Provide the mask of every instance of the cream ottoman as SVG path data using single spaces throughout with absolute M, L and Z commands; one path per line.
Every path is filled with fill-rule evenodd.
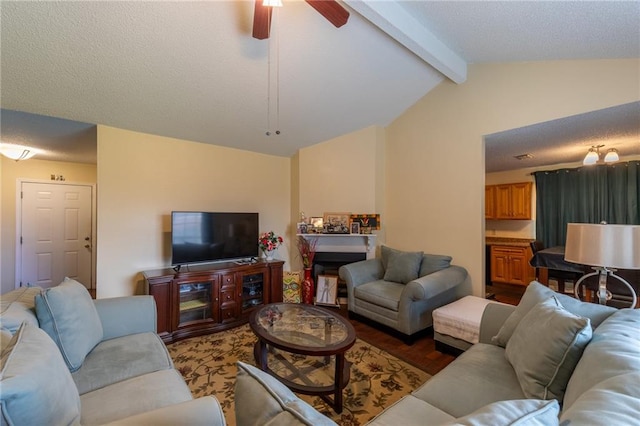
M 456 301 L 441 307 L 433 311 L 433 318 L 434 338 L 437 350 L 441 352 L 449 352 L 458 354 L 464 351 L 479 341 L 479 334 L 480 324 L 484 310 L 487 304 L 492 303 L 501 303 L 474 296 L 466 296 Z

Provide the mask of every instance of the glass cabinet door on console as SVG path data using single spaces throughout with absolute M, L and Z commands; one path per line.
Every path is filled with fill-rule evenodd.
M 181 327 L 190 325 L 196 322 L 207 321 L 216 321 L 215 312 L 213 304 L 216 292 L 214 281 L 206 281 L 177 282 L 177 286 L 179 297 L 177 327 Z
M 265 297 L 264 293 L 265 287 L 265 275 L 263 271 L 258 273 L 251 273 L 242 276 L 242 310 L 244 311 L 253 307 L 264 304 Z

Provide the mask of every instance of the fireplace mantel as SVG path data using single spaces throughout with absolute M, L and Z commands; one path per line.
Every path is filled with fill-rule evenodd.
M 366 253 L 366 258 L 369 259 L 375 258 L 376 234 L 298 234 L 296 235 L 310 241 L 316 240 L 316 252 L 345 252 Z

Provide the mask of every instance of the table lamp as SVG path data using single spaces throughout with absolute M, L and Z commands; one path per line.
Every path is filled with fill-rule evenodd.
M 616 279 L 625 285 L 630 290 L 632 299 L 631 307 L 635 307 L 637 302 L 637 296 L 632 286 L 623 278 L 613 273 L 618 269 L 640 269 L 640 225 L 622 225 L 602 224 L 568 223 L 565 253 L 565 261 L 591 266 L 595 271 L 581 277 L 576 283 L 574 289 L 575 296 L 579 299 L 579 288 L 588 277 L 599 275 L 599 282 L 597 296 L 600 304 L 605 304 L 613 296 L 607 289 L 607 280 L 609 276 Z

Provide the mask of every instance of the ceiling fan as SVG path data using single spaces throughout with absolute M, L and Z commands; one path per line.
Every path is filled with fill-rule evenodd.
M 310 5 L 336 27 L 340 27 L 346 24 L 350 13 L 334 0 L 305 0 Z M 270 28 L 273 6 L 268 6 L 264 5 L 264 0 L 255 0 L 253 31 L 253 37 L 260 40 L 269 38 L 270 32 Z

